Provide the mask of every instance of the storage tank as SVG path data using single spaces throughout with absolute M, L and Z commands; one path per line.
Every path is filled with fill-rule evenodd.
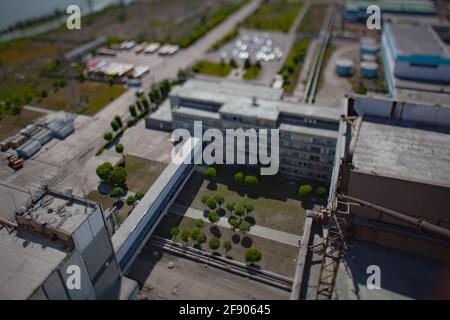
M 336 74 L 342 77 L 347 77 L 352 75 L 353 62 L 351 60 L 345 59 L 340 59 L 336 61 Z
M 363 61 L 360 66 L 361 68 L 361 76 L 364 78 L 369 78 L 369 79 L 378 77 L 377 76 L 378 70 L 378 64 L 374 62 L 371 62 Z
M 363 54 L 362 56 L 362 60 L 364 61 L 371 62 L 376 62 L 376 57 L 375 55 L 367 54 Z
M 378 45 L 374 44 L 361 44 L 360 49 L 360 56 L 361 58 L 366 54 L 375 56 L 377 54 L 379 47 Z

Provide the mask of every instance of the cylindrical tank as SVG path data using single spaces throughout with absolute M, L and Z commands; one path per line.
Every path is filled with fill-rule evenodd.
M 374 62 L 371 62 L 363 61 L 360 66 L 361 70 L 361 76 L 364 78 L 369 78 L 369 79 L 378 77 L 377 76 L 378 70 L 378 64 Z
M 351 60 L 345 59 L 340 59 L 336 61 L 336 72 L 338 76 L 345 77 L 350 76 L 352 75 L 352 71 L 353 63 Z
M 376 55 L 378 51 L 379 48 L 378 45 L 374 44 L 361 44 L 360 49 L 360 57 L 362 58 L 364 54 L 372 55 Z
M 376 62 L 376 57 L 375 55 L 365 54 L 362 57 L 362 61 L 372 62 Z

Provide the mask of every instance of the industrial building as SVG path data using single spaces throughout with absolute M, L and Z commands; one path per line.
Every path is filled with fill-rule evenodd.
M 426 0 L 417 0 L 413 1 L 403 0 L 379 0 L 375 2 L 374 1 L 360 0 L 352 0 L 346 1 L 345 8 L 345 19 L 349 21 L 354 21 L 365 22 L 369 15 L 367 12 L 367 8 L 371 5 L 376 5 L 380 7 L 382 14 L 394 14 L 409 15 L 432 16 L 436 15 L 436 10 L 432 1 Z
M 302 259 L 297 277 L 299 284 L 292 298 L 327 299 L 448 299 L 450 295 L 448 290 L 450 255 L 450 221 L 449 217 L 450 195 L 450 106 L 407 102 L 395 100 L 358 96 L 354 96 L 348 99 L 346 116 L 343 120 L 336 152 L 337 161 L 334 169 L 328 208 L 321 211 L 309 212 L 302 242 Z M 366 269 L 370 266 L 380 267 L 381 273 L 381 287 L 377 290 L 368 289 Z
M 171 122 L 171 129 L 183 128 L 193 132 L 194 121 L 202 121 L 203 129 L 214 128 L 222 130 L 239 128 L 279 129 L 280 137 L 280 172 L 292 178 L 307 179 L 329 183 L 332 171 L 340 116 L 340 109 L 321 106 L 289 103 L 281 100 L 283 90 L 247 84 L 240 84 L 224 81 L 211 81 L 189 80 L 183 85 L 173 89 L 169 97 L 169 103 L 162 106 L 159 112 L 151 115 L 146 119 L 146 127 L 156 129 L 167 129 Z
M 383 28 L 382 41 L 382 56 L 388 87 L 392 97 L 403 100 L 431 102 L 442 104 L 446 104 L 450 99 L 450 47 L 441 37 L 434 27 L 421 25 L 399 24 L 394 24 L 386 23 Z
M 0 220 L 0 286 L 0 299 L 38 299 L 59 300 L 74 299 L 78 300 L 93 299 L 133 299 L 138 290 L 136 282 L 122 276 L 104 221 L 102 209 L 98 204 L 73 196 L 69 187 L 63 194 L 45 188 L 33 195 L 25 205 L 17 210 L 14 222 Z M 79 288 L 68 285 L 71 275 L 75 274 L 73 270 L 79 270 Z

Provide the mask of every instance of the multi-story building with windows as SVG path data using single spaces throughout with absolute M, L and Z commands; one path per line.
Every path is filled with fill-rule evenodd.
M 286 102 L 282 100 L 282 90 L 246 84 L 238 84 L 225 81 L 210 82 L 195 80 L 190 80 L 183 85 L 173 89 L 169 98 L 170 103 L 161 108 L 170 108 L 170 120 L 172 124 L 172 129 L 180 128 L 189 129 L 193 135 L 194 121 L 202 121 L 202 129 L 215 128 L 222 130 L 227 129 L 279 129 L 280 143 L 280 172 L 293 178 L 304 178 L 329 183 L 333 166 L 336 142 L 338 134 L 340 112 L 338 108 L 316 106 Z M 146 119 L 147 127 L 160 129 L 161 125 L 157 114 Z M 167 109 L 162 114 L 168 115 Z

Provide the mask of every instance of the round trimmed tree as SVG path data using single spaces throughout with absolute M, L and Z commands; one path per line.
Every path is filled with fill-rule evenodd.
M 234 181 L 238 183 L 242 183 L 244 182 L 244 178 L 245 176 L 243 172 L 236 172 L 234 175 Z
M 238 228 L 240 224 L 240 220 L 239 218 L 235 216 L 231 216 L 228 221 L 231 226 L 233 230 L 233 231 Z
M 214 224 L 217 223 L 220 219 L 220 218 L 219 214 L 215 211 L 211 211 L 208 216 L 209 221 Z
M 205 178 L 210 181 L 211 181 L 215 178 L 217 173 L 215 168 L 213 167 L 208 167 L 205 171 Z
M 245 258 L 246 262 L 250 264 L 260 261 L 262 258 L 262 253 L 258 250 L 254 248 L 251 248 L 246 251 Z
M 220 246 L 220 240 L 217 238 L 216 237 L 212 238 L 209 242 L 209 247 L 213 250 L 217 250 Z
M 310 196 L 313 190 L 312 186 L 308 184 L 306 184 L 299 187 L 298 193 L 302 198 L 306 198 Z
M 119 198 L 123 195 L 124 191 L 121 187 L 116 187 L 111 191 L 110 196 L 114 198 Z
M 246 186 L 255 187 L 259 185 L 259 181 L 257 177 L 255 176 L 249 175 L 244 178 L 244 183 Z
M 97 176 L 103 181 L 109 181 L 109 178 L 113 168 L 112 164 L 108 162 L 106 162 L 97 167 L 96 172 Z
M 117 185 L 124 185 L 126 181 L 127 177 L 127 172 L 125 168 L 121 167 L 115 167 L 111 172 L 109 176 L 109 181 Z
M 209 198 L 206 203 L 209 209 L 212 210 L 216 209 L 217 205 L 216 201 L 212 198 Z
M 221 206 L 225 201 L 224 197 L 220 194 L 215 194 L 217 195 L 213 195 L 215 196 L 213 197 L 220 209 Z
M 325 187 L 321 186 L 319 186 L 318 188 L 317 186 L 316 192 L 315 192 L 318 197 L 322 198 L 326 196 L 327 194 L 327 189 Z

